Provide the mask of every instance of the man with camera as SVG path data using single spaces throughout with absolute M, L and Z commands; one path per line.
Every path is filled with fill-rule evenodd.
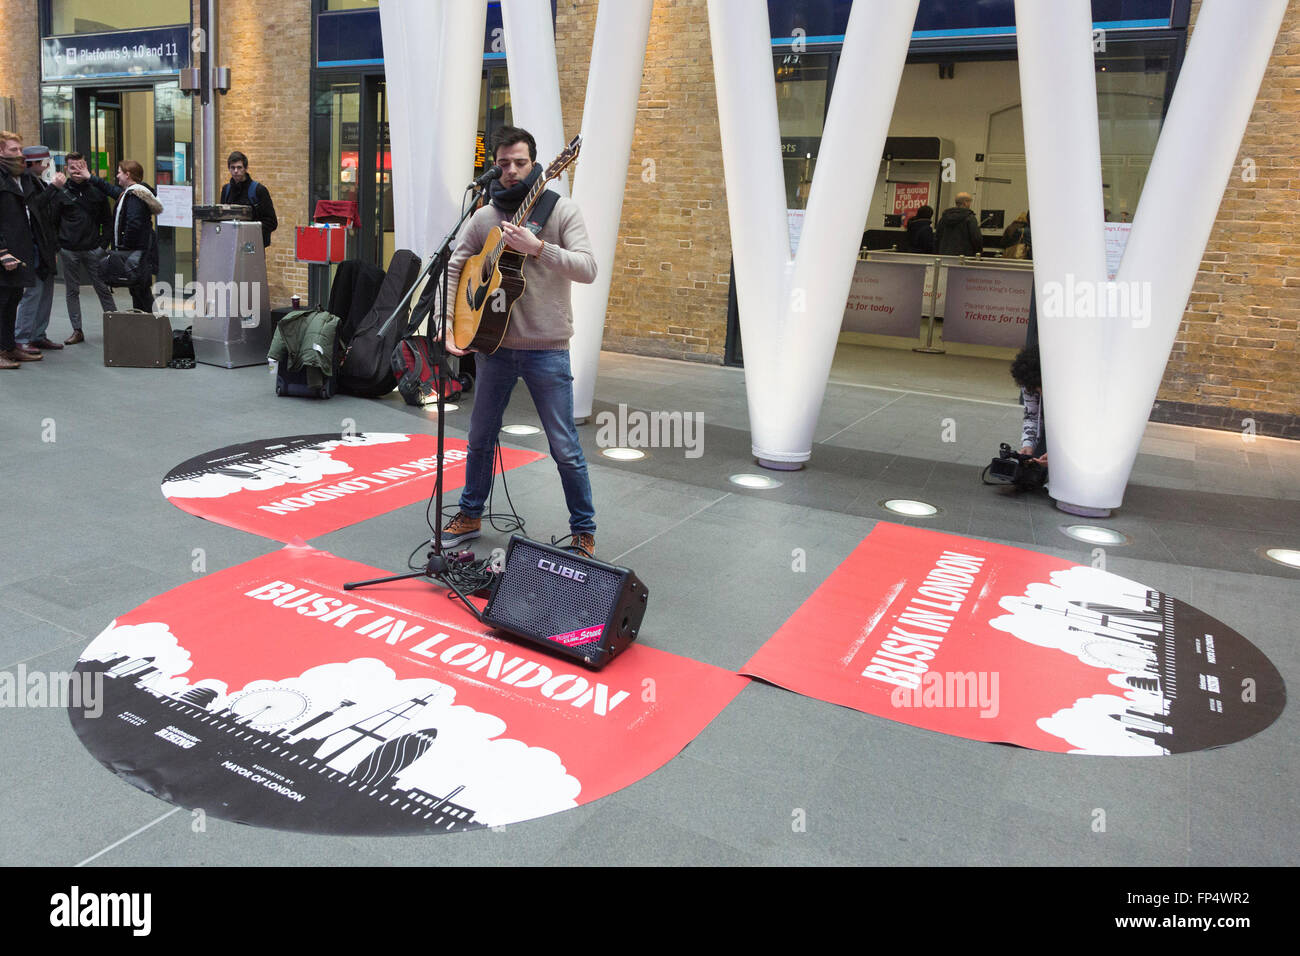
M 67 309 L 73 332 L 64 345 L 73 345 L 85 342 L 82 326 L 79 289 L 81 284 L 91 284 L 105 313 L 118 311 L 111 291 L 98 273 L 98 261 L 112 238 L 112 217 L 109 200 L 101 191 L 92 187 L 86 159 L 81 153 L 73 152 L 66 155 L 64 174 L 54 179 L 56 194 L 51 206 L 51 216 L 58 235 L 59 249 L 58 258 L 65 280 Z

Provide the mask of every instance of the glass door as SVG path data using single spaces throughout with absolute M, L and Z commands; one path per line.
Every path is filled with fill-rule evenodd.
M 165 192 L 164 205 L 168 207 L 192 207 L 194 203 L 193 188 L 193 148 L 192 99 L 181 93 L 175 81 L 158 84 L 154 89 L 155 153 L 154 168 L 155 184 L 160 193 Z M 176 283 L 180 289 L 194 278 L 194 228 L 159 224 L 158 231 L 160 262 L 159 280 Z

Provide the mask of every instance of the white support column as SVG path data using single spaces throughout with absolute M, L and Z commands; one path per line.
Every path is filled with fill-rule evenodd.
M 1099 289 L 1106 279 L 1103 196 L 1090 0 L 1062 0 L 1049 4 L 1016 0 L 1016 26 L 1029 201 L 1034 241 L 1034 272 L 1052 496 L 1083 506 L 1074 475 L 1091 484 L 1090 471 L 1109 466 L 1115 451 L 1106 447 L 1105 429 L 1098 427 L 1097 417 L 1110 384 L 1103 368 L 1117 320 L 1077 315 L 1073 305 L 1075 288 Z
M 591 416 L 593 399 L 633 137 L 653 0 L 620 0 L 616 3 L 602 3 L 598 9 L 583 117 L 583 144 L 575 177 L 573 195 L 583 215 L 597 263 L 597 278 L 592 284 L 574 284 L 572 294 L 574 333 L 570 346 L 574 388 L 575 417 L 582 420 Z
M 797 467 L 808 459 L 875 180 L 876 161 L 883 149 L 919 0 L 857 0 L 852 8 L 796 261 L 790 261 L 769 23 L 745 0 L 709 0 L 710 24 L 738 303 L 745 352 L 746 380 L 753 454 L 769 467 Z
M 460 202 L 473 170 L 472 144 L 475 136 L 482 67 L 482 43 L 486 21 L 486 0 L 380 0 L 393 171 L 395 243 L 423 257 L 430 255 L 460 215 Z
M 423 247 L 414 249 L 421 256 L 432 255 L 450 228 L 459 220 L 466 187 L 473 178 L 474 161 L 473 146 L 476 137 L 483 68 L 483 41 L 486 25 L 486 0 L 444 0 L 439 43 L 434 66 L 437 71 L 436 94 L 433 102 L 424 108 L 417 107 L 413 120 L 432 131 L 431 149 L 426 157 L 416 156 L 416 175 L 430 177 L 431 189 Z M 429 58 L 425 52 L 416 63 L 416 77 L 429 71 Z
M 756 457 L 803 461 L 810 457 L 813 436 L 822 404 L 875 185 L 875 171 L 884 150 L 919 0 L 857 0 L 852 6 L 805 214 L 804 226 L 795 261 L 791 302 L 786 316 L 784 360 L 799 388 L 785 391 L 788 421 L 759 440 L 759 430 L 754 427 Z M 772 450 L 766 455 L 759 451 L 760 446 Z
M 503 33 L 510 90 L 512 119 L 515 126 L 526 129 L 533 135 L 537 145 L 537 161 L 545 167 L 568 143 L 563 126 L 553 24 L 549 0 L 502 0 Z M 550 186 L 565 196 L 569 195 L 567 170 Z
M 747 0 L 710 0 L 708 7 L 735 283 L 744 346 L 746 393 L 755 456 L 771 457 L 762 438 L 770 429 L 764 427 L 782 416 L 786 396 L 797 389 L 784 388 L 780 371 L 782 322 L 788 295 L 789 246 L 787 218 L 784 209 L 784 189 L 769 21 Z
M 1116 283 L 1106 283 L 1102 234 L 1101 182 L 1089 0 L 1059 0 L 1051 5 L 1017 0 L 1016 11 L 1030 205 L 1033 214 L 1035 267 L 1052 496 L 1064 510 L 1105 514 L 1120 504 L 1187 300 L 1285 11 L 1286 0 L 1260 0 L 1247 11 L 1228 0 L 1204 0 L 1149 171 Z

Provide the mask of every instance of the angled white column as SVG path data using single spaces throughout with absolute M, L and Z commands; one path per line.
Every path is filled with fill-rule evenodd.
M 443 0 L 417 4 L 404 0 L 380 0 L 381 34 L 383 43 L 390 130 L 390 150 L 393 160 L 394 221 L 396 247 L 418 249 L 422 245 L 433 177 L 419 174 L 426 169 L 432 141 L 432 124 L 414 121 L 422 105 L 431 100 L 425 50 L 439 48 Z M 358 178 L 364 173 L 358 168 Z
M 597 278 L 592 284 L 574 284 L 572 291 L 574 334 L 570 347 L 574 387 L 575 418 L 583 419 L 591 416 L 599 359 L 634 131 L 653 0 L 623 0 L 602 3 L 598 9 L 582 124 L 583 143 L 572 193 L 583 215 L 597 263 Z
M 1017 0 L 1016 27 L 1029 202 L 1034 234 L 1034 274 L 1052 490 L 1054 498 L 1084 506 L 1085 500 L 1075 497 L 1079 483 L 1092 484 L 1091 468 L 1108 467 L 1114 457 L 1097 417 L 1110 384 L 1102 366 L 1118 320 L 1076 315 L 1074 309 L 1057 308 L 1066 291 L 1087 286 L 1095 289 L 1106 280 L 1103 195 L 1090 0 L 1063 0 L 1048 4 Z
M 486 21 L 486 0 L 380 0 L 393 170 L 395 245 L 425 257 L 432 254 L 447 231 L 458 221 L 464 188 L 471 179 L 482 66 L 482 44 Z
M 1260 0 L 1247 11 L 1228 0 L 1204 0 L 1134 219 L 1134 225 L 1115 283 L 1106 283 L 1102 235 L 1101 183 L 1089 3 L 1085 0 L 1062 0 L 1049 4 L 1017 0 L 1016 10 L 1030 205 L 1034 218 L 1035 271 L 1052 494 L 1062 509 L 1107 512 L 1120 504 L 1187 300 L 1285 11 L 1286 0 Z M 1095 290 L 1090 304 L 1073 293 L 1087 285 Z M 1117 310 L 1102 298 L 1129 305 Z
M 503 33 L 509 82 L 513 125 L 528 130 L 537 142 L 537 161 L 545 166 L 561 151 L 571 137 L 566 137 L 563 127 L 553 24 L 549 0 L 502 0 Z M 562 195 L 569 195 L 567 171 L 548 188 L 556 189 Z
M 808 459 L 872 194 L 919 0 L 856 0 L 852 7 L 796 260 L 790 259 L 769 24 L 747 0 L 709 0 L 709 16 L 737 294 L 745 356 L 746 382 L 753 452 L 763 465 L 795 468 Z
M 412 88 L 418 88 L 420 75 L 427 76 L 432 66 L 436 80 L 432 101 L 422 99 L 417 102 L 412 118 L 416 125 L 426 125 L 433 133 L 430 153 L 415 157 L 414 174 L 429 177 L 431 185 L 427 224 L 421 247 L 412 247 L 421 257 L 433 254 L 446 234 L 459 219 L 466 187 L 473 177 L 474 155 L 483 66 L 483 42 L 486 24 L 486 0 L 442 0 L 440 40 L 432 64 L 428 50 L 423 51 L 412 75 Z

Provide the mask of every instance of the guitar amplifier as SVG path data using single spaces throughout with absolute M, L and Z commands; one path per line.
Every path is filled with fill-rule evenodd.
M 483 621 L 561 656 L 598 669 L 628 648 L 637 637 L 647 604 L 648 590 L 633 572 L 516 535 L 508 543 L 504 565 L 481 616 Z

